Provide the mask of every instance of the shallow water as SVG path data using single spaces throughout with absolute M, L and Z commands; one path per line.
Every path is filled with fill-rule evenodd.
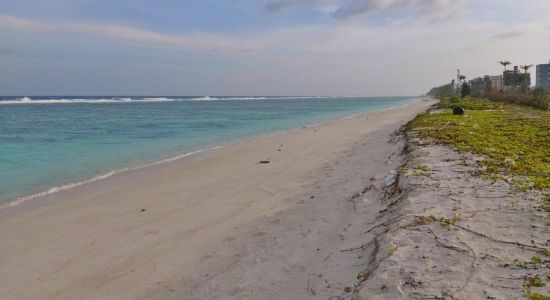
M 302 97 L 149 97 L 0 97 L 0 201 L 5 201 L 71 182 L 75 182 L 124 168 L 143 164 L 231 141 L 298 127 L 309 124 L 333 119 L 361 112 L 379 110 L 412 102 L 414 97 L 350 97 L 346 98 Z

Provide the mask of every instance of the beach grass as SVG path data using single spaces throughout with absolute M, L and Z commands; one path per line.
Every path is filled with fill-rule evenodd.
M 438 103 L 434 105 L 435 108 L 444 109 L 451 108 L 454 106 L 459 106 L 467 110 L 488 110 L 501 109 L 504 107 L 504 103 L 496 102 L 483 99 L 468 97 L 463 98 L 456 96 L 452 96 L 448 97 L 444 97 Z
M 503 179 L 515 183 L 520 190 L 527 190 L 532 188 L 545 190 L 550 188 L 550 112 L 529 107 L 502 103 L 473 98 L 446 97 L 433 107 L 437 109 L 429 111 L 418 116 L 406 126 L 406 130 L 416 130 L 420 136 L 435 143 L 450 145 L 460 152 L 468 152 L 480 155 L 484 158 L 480 163 L 483 167 L 481 175 L 494 179 Z M 451 106 L 462 106 L 466 111 L 465 115 L 452 115 Z

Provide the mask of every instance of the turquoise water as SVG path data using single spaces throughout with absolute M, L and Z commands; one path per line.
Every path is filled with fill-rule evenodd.
M 115 170 L 143 164 L 238 139 L 260 135 L 345 116 L 360 112 L 378 110 L 412 102 L 412 97 L 372 98 L 325 98 L 261 97 L 239 98 L 224 97 L 218 98 L 196 98 L 189 97 L 151 98 L 139 97 L 125 98 L 103 97 L 38 97 L 28 98 L 0 97 L 0 201 L 6 201 L 41 191 L 53 187 L 94 177 Z

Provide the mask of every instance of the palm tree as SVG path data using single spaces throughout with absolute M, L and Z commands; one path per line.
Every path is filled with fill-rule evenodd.
M 525 73 L 527 73 L 530 68 L 534 66 L 532 65 L 523 65 L 519 67 L 524 70 Z
M 498 63 L 504 66 L 505 71 L 507 70 L 507 66 L 512 64 L 511 63 L 510 61 L 499 61 Z

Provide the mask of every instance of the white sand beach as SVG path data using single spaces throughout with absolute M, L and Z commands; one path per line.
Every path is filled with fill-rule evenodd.
M 351 240 L 341 232 L 362 212 L 361 218 L 374 217 L 378 212 L 375 199 L 384 185 L 384 178 L 399 162 L 391 160 L 398 152 L 398 145 L 391 142 L 392 134 L 419 113 L 426 110 L 435 101 L 426 99 L 399 108 L 361 114 L 353 117 L 234 144 L 165 164 L 117 175 L 107 179 L 30 201 L 19 206 L 0 211 L 0 299 L 293 299 L 328 298 L 356 275 L 348 269 L 352 261 L 330 258 L 346 245 L 354 246 L 362 241 Z M 320 275 L 329 265 L 332 270 L 329 275 Z

